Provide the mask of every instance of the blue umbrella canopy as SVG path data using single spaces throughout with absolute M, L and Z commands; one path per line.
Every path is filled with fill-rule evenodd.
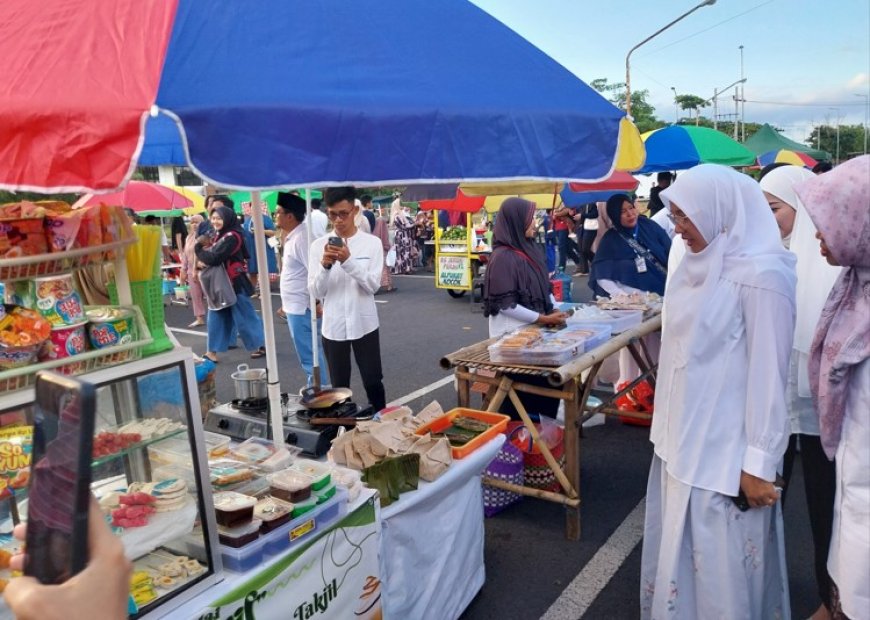
M 372 0 L 350 3 L 340 0 L 259 0 L 255 4 L 216 0 L 180 0 L 162 73 L 156 104 L 180 121 L 189 149 L 189 162 L 202 177 L 227 187 L 258 188 L 513 178 L 596 179 L 606 176 L 615 164 L 620 121 L 626 115 L 574 75 L 503 24 L 465 0 Z M 360 32 L 390 32 L 372 45 L 359 45 Z

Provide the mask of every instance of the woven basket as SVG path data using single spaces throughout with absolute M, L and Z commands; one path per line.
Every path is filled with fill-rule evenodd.
M 524 465 L 525 486 L 544 490 L 557 492 L 561 491 L 561 486 L 556 477 L 555 473 L 551 470 L 539 448 L 533 442 L 531 436 L 524 442 L 514 436 L 518 431 L 525 426 L 522 422 L 510 422 L 507 429 L 508 441 L 523 453 Z M 560 467 L 564 470 L 565 463 L 564 446 L 564 430 L 559 426 L 555 444 L 549 447 L 552 455 Z M 541 426 L 536 424 L 536 427 L 540 433 Z
M 483 475 L 520 486 L 524 486 L 524 470 L 523 455 L 520 449 L 509 442 L 505 442 L 496 456 L 489 464 L 485 470 Z M 492 517 L 522 499 L 521 495 L 516 493 L 484 484 L 483 489 L 484 515 L 488 517 Z

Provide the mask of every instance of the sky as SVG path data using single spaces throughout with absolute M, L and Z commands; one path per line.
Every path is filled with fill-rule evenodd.
M 701 8 L 636 50 L 631 57 L 631 90 L 647 89 L 658 118 L 671 122 L 675 119 L 674 92 L 712 98 L 713 94 L 741 78 L 739 45 L 743 45 L 746 122 L 768 122 L 802 143 L 817 124 L 863 124 L 867 113 L 866 101 L 870 98 L 870 0 L 717 0 L 714 5 Z M 698 4 L 701 0 L 611 0 L 471 0 L 474 4 L 491 14 L 588 83 L 599 77 L 614 82 L 625 82 L 625 57 L 630 48 Z M 719 99 L 720 114 L 734 112 L 733 88 Z M 712 107 L 702 110 L 702 114 L 712 118 Z

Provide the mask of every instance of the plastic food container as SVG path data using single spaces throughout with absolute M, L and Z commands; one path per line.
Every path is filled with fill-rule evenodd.
M 152 466 L 175 465 L 192 469 L 191 450 L 187 438 L 173 437 L 149 446 L 148 451 Z M 213 458 L 225 455 L 229 449 L 230 439 L 231 438 L 204 430 L 203 434 L 208 458 Z
M 267 459 L 278 451 L 273 441 L 267 439 L 255 437 L 251 437 L 229 451 L 233 457 L 246 462 L 258 463 Z
M 239 573 L 243 573 L 258 567 L 262 564 L 264 555 L 263 554 L 264 546 L 262 540 L 258 539 L 253 541 L 242 547 L 236 548 L 224 545 L 219 545 L 223 568 L 227 570 Z
M 317 504 L 321 504 L 325 502 L 334 496 L 336 492 L 336 483 L 332 483 L 327 486 L 321 489 L 313 491 L 313 496 L 317 499 Z
M 255 498 L 234 492 L 229 491 L 214 494 L 214 502 L 217 524 L 226 528 L 232 528 L 249 521 L 253 518 L 253 514 L 254 508 L 257 502 Z
M 346 491 L 339 489 L 334 497 L 273 530 L 266 533 L 261 534 L 260 540 L 263 544 L 263 550 L 266 556 L 274 556 L 282 554 L 288 550 L 306 542 L 318 533 L 330 527 L 346 513 L 348 508 Z
M 313 496 L 309 498 L 295 503 L 292 515 L 294 519 L 307 513 L 315 509 L 318 504 L 317 496 Z
M 312 478 L 312 490 L 318 490 L 323 488 L 330 484 L 331 480 L 331 468 L 327 465 L 319 462 L 306 459 L 301 459 L 294 462 L 290 469 L 300 472 Z
M 99 349 L 129 343 L 136 339 L 136 324 L 133 312 L 123 308 L 101 307 L 88 310 L 86 314 L 89 322 L 87 329 L 91 346 L 95 349 Z
M 26 346 L 10 347 L 0 345 L 0 371 L 27 366 L 34 362 L 41 347 L 41 343 Z
M 259 533 L 262 521 L 258 519 L 254 519 L 244 524 L 233 528 L 218 527 L 219 544 L 234 548 L 239 548 L 249 544 L 255 541 L 259 538 Z
M 506 415 L 464 408 L 454 408 L 443 415 L 422 426 L 416 432 L 417 436 L 429 433 L 437 434 L 444 431 L 452 424 L 452 420 L 458 416 L 462 416 L 479 420 L 491 425 L 488 429 L 463 445 L 456 447 L 452 447 L 452 456 L 456 459 L 464 458 L 481 446 L 505 431 L 510 418 Z
M 290 521 L 294 508 L 294 504 L 272 497 L 267 497 L 258 501 L 254 510 L 254 518 L 262 521 L 261 529 L 265 532 L 273 530 Z
M 598 308 L 596 304 L 580 304 L 575 307 L 575 313 L 567 319 L 567 325 L 597 324 L 610 326 L 612 334 L 620 333 L 640 324 L 643 320 L 643 310 L 606 310 Z
M 245 464 L 234 461 L 223 459 L 209 463 L 210 477 L 211 484 L 218 487 L 225 487 L 238 484 L 251 479 L 254 475 L 253 471 Z
M 272 495 L 278 498 L 295 504 L 308 499 L 311 495 L 312 485 L 312 478 L 300 472 L 292 470 L 286 470 L 272 474 L 268 478 Z
M 85 317 L 80 296 L 75 288 L 72 274 L 64 274 L 38 278 L 33 279 L 35 309 L 47 319 L 53 326 L 75 325 L 84 321 Z

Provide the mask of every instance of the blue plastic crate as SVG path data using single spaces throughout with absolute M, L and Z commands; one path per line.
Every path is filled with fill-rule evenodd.
M 230 571 L 242 573 L 257 567 L 263 562 L 264 556 L 264 540 L 262 537 L 242 547 L 236 548 L 218 544 L 222 560 L 223 568 Z

